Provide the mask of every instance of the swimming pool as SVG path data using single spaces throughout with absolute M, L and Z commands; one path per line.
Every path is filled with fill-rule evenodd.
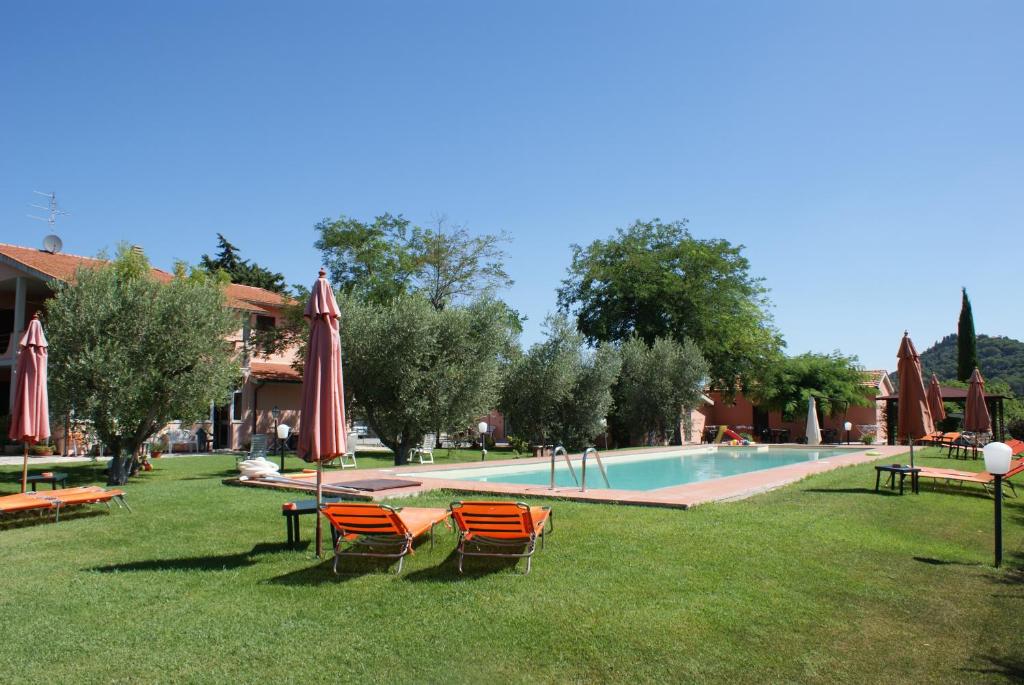
M 758 446 L 754 447 L 716 447 L 682 450 L 665 453 L 618 456 L 603 457 L 611 489 L 646 491 L 699 482 L 810 461 L 816 461 L 857 451 L 846 448 L 820 449 Z M 422 471 L 411 475 L 419 477 L 489 483 L 532 485 L 548 485 L 550 481 L 550 461 L 532 460 L 529 464 Z M 596 462 L 590 458 L 587 470 L 587 490 L 606 489 Z M 557 487 L 573 487 L 577 484 L 560 456 L 555 471 Z M 580 477 L 580 460 L 572 459 L 576 477 Z

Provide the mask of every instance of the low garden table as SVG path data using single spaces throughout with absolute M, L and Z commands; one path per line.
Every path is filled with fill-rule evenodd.
M 300 542 L 300 516 L 305 515 L 316 515 L 316 499 L 290 501 L 282 505 L 282 514 L 285 518 L 286 525 L 287 545 L 294 547 Z M 322 498 L 322 503 L 328 503 L 340 501 L 337 497 Z M 332 525 L 331 529 L 333 542 L 337 543 L 337 533 Z
M 69 475 L 65 472 L 54 472 L 46 474 L 32 474 L 27 477 L 27 483 L 31 484 L 32 491 L 35 492 L 39 483 L 50 483 L 52 489 L 57 489 L 59 483 L 61 487 L 65 487 Z
M 891 489 L 895 489 L 895 481 L 898 474 L 899 478 L 899 494 L 903 496 L 904 486 L 904 481 L 909 474 L 911 478 L 912 493 L 919 494 L 919 478 L 920 468 L 912 468 L 908 466 L 898 465 L 876 465 L 876 481 L 875 492 L 879 491 L 880 487 L 880 479 L 883 472 L 888 473 L 888 483 Z

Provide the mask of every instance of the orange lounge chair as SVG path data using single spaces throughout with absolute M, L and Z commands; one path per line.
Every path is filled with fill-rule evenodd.
M 33 493 L 40 497 L 52 501 L 56 509 L 56 519 L 59 520 L 60 512 L 65 507 L 99 503 L 105 503 L 108 507 L 111 500 L 115 501 L 119 506 L 123 506 L 131 512 L 130 507 L 125 499 L 125 492 L 118 489 L 109 490 L 95 486 L 84 486 Z
M 540 537 L 543 548 L 545 535 L 553 531 L 553 519 L 550 507 L 533 507 L 517 502 L 459 501 L 451 503 L 451 511 L 458 527 L 459 539 L 458 546 L 459 558 L 458 569 L 461 574 L 465 556 L 525 557 L 527 561 L 526 574 L 531 570 L 532 556 L 536 548 L 536 539 Z M 485 552 L 480 549 L 482 545 L 493 548 L 514 548 L 515 551 L 501 552 L 495 551 Z M 467 545 L 474 545 L 477 551 L 467 551 Z M 545 524 L 550 522 L 546 532 Z
M 1015 457 L 1019 455 L 1024 452 L 1024 441 L 1019 440 L 1015 439 L 1011 439 L 1004 442 L 1010 447 L 1012 451 L 1012 455 Z
M 0 496 L 0 515 L 11 514 L 34 510 L 48 510 L 54 508 L 54 503 L 41 498 L 35 493 L 21 493 L 3 496 Z
M 124 497 L 125 493 L 120 490 L 108 490 L 95 486 L 85 486 L 81 487 L 67 488 L 41 492 L 31 492 L 0 497 L 0 513 L 13 513 L 32 510 L 55 510 L 55 520 L 59 521 L 60 512 L 65 507 L 104 502 L 108 504 L 112 500 L 131 511 Z
M 396 573 L 400 573 L 405 555 L 411 552 L 414 539 L 429 532 L 433 548 L 433 529 L 436 524 L 446 521 L 451 514 L 447 509 L 406 507 L 399 509 L 384 504 L 370 503 L 337 502 L 324 505 L 321 510 L 338 534 L 334 552 L 333 570 L 337 575 L 339 559 L 343 556 L 357 556 L 400 559 Z M 398 552 L 374 552 L 373 549 L 390 545 L 398 546 Z M 359 552 L 352 550 L 359 545 L 367 547 L 369 551 Z M 352 543 L 348 549 L 342 550 L 344 542 Z
M 945 433 L 941 431 L 935 431 L 917 439 L 915 442 L 920 445 L 936 445 L 943 444 Z
M 918 477 L 932 478 L 936 480 L 956 481 L 962 483 L 979 483 L 987 490 L 995 481 L 995 477 L 984 471 L 979 472 L 961 471 L 949 469 L 942 469 L 927 467 L 921 467 Z M 1024 471 L 1024 458 L 1012 460 L 1010 469 L 1003 477 L 1004 483 L 1008 484 L 1016 496 L 1016 490 L 1010 478 Z

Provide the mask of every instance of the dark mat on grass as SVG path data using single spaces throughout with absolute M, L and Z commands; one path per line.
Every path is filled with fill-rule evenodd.
M 398 479 L 364 479 L 328 484 L 324 485 L 328 487 L 332 485 L 371 492 L 398 488 L 413 487 L 421 485 L 421 482 L 417 481 Z

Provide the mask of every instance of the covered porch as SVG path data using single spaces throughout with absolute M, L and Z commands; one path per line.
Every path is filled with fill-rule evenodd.
M 1005 437 L 1004 396 L 986 393 L 986 402 L 992 421 L 992 431 L 996 441 L 1003 441 Z M 877 401 L 884 401 L 888 440 L 888 445 L 895 445 L 897 438 L 898 407 L 899 397 L 897 393 L 875 397 Z M 956 405 L 960 408 L 961 414 L 965 410 L 968 392 L 967 388 L 958 388 L 942 386 L 941 391 L 942 400 Z

